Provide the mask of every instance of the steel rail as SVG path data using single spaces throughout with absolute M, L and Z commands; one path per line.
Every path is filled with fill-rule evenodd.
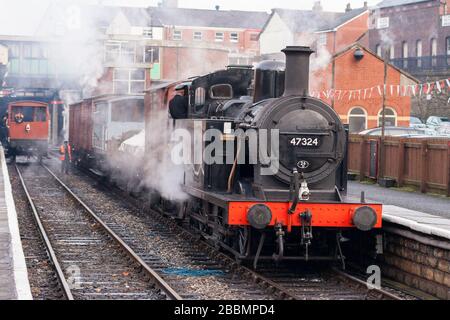
M 299 300 L 298 295 L 292 292 L 290 288 L 286 287 L 267 277 L 262 275 L 257 272 L 237 263 L 233 258 L 219 251 L 207 242 L 198 239 L 196 235 L 193 234 L 173 221 L 167 218 L 157 210 L 149 209 L 150 213 L 156 218 L 179 231 L 179 235 L 186 240 L 195 240 L 198 246 L 208 252 L 209 256 L 218 259 L 222 264 L 227 266 L 236 273 L 254 283 L 257 283 L 279 298 L 285 300 Z M 367 283 L 340 270 L 333 268 L 330 270 L 336 274 L 336 275 L 346 279 L 346 280 L 355 284 L 359 287 L 364 287 L 368 292 L 373 291 L 379 294 L 386 299 L 401 300 L 403 299 L 382 289 L 372 288 L 367 288 Z M 128 195 L 123 193 L 123 191 L 115 188 L 108 185 L 111 191 L 117 195 L 127 198 L 127 200 L 136 206 L 139 206 L 137 199 L 133 198 Z M 59 181 L 60 181 L 44 164 L 43 166 Z M 91 177 L 92 173 L 87 172 Z M 74 195 L 77 199 L 79 198 Z M 103 182 L 105 186 L 107 185 Z
M 182 300 L 182 297 L 158 274 L 142 259 L 111 229 L 93 212 L 87 204 L 83 201 L 63 182 L 45 165 L 41 164 L 64 189 L 83 207 L 96 222 L 100 224 L 105 231 L 133 258 L 139 265 L 143 267 L 146 272 L 150 275 L 153 284 L 159 289 L 165 293 L 167 297 L 171 300 Z
M 331 268 L 333 272 L 340 277 L 344 278 L 351 281 L 359 286 L 364 287 L 367 289 L 368 293 L 373 293 L 371 292 L 378 294 L 382 297 L 392 300 L 403 300 L 402 298 L 383 289 L 368 285 L 366 282 L 351 275 L 341 270 L 335 268 Z
M 70 287 L 66 279 L 62 268 L 57 258 L 46 231 L 43 225 L 33 200 L 30 195 L 18 166 L 16 163 L 15 167 L 22 185 L 24 191 L 26 195 L 32 211 L 34 219 L 38 227 L 39 232 L 43 240 L 47 250 L 50 259 L 55 268 L 58 279 L 62 287 L 64 294 L 68 300 L 74 300 Z

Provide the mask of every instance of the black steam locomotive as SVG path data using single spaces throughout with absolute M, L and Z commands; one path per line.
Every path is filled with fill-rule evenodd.
M 193 136 L 187 150 L 191 150 L 194 161 L 185 164 L 184 191 L 190 196 L 177 213 L 178 218 L 188 218 L 193 226 L 209 240 L 234 254 L 238 260 L 253 260 L 255 266 L 260 259 L 290 260 L 339 259 L 343 261 L 341 246 L 344 232 L 357 229 L 363 231 L 375 230 L 381 227 L 382 205 L 346 201 L 347 174 L 346 163 L 347 133 L 337 113 L 322 101 L 308 96 L 310 47 L 288 47 L 283 51 L 286 56 L 286 64 L 274 61 L 261 62 L 256 69 L 239 67 L 233 67 L 198 78 L 177 87 L 179 94 L 170 103 L 169 111 L 175 122 L 175 128 L 185 130 Z

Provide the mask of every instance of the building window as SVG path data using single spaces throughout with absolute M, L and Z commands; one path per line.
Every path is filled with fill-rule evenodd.
M 384 17 L 382 18 L 378 18 L 377 21 L 377 29 L 380 29 L 389 28 L 389 17 Z
M 104 58 L 106 63 L 136 63 L 136 42 L 120 41 L 109 41 L 105 43 L 105 56 Z
M 197 41 L 201 41 L 203 36 L 202 32 L 200 31 L 195 31 L 193 35 L 193 39 Z
M 436 56 L 437 54 L 437 40 L 434 38 L 432 38 L 431 41 L 431 54 L 432 56 Z
M 404 58 L 408 58 L 408 44 L 405 40 L 402 44 L 402 57 Z
M 238 42 L 239 40 L 239 36 L 237 32 L 231 32 L 230 35 L 230 41 L 233 42 Z
M 422 66 L 422 59 L 423 49 L 422 42 L 421 40 L 417 40 L 416 45 L 416 51 L 417 63 L 417 67 L 421 68 Z
M 9 62 L 8 67 L 8 72 L 12 74 L 19 74 L 20 72 L 20 45 L 10 44 L 12 45 L 8 45 L 9 52 L 8 55 Z
M 437 40 L 434 38 L 432 38 L 430 43 L 431 47 L 430 50 L 432 58 L 431 59 L 431 64 L 434 68 L 437 64 L 437 57 L 436 59 L 437 53 Z
M 402 49 L 403 67 L 404 69 L 408 68 L 408 44 L 405 40 L 402 44 Z
M 446 40 L 446 53 L 449 57 L 450 53 L 450 37 L 447 37 Z
M 47 58 L 48 54 L 46 48 L 38 44 L 27 44 L 23 46 L 23 59 L 21 63 L 21 73 L 27 74 L 40 75 L 44 75 L 48 74 L 48 62 Z
M 113 80 L 113 90 L 115 94 L 133 94 L 142 93 L 145 89 L 145 84 L 146 76 L 145 69 L 114 69 Z
M 252 33 L 250 36 L 250 40 L 253 41 L 258 41 L 258 34 L 256 33 Z
M 9 57 L 12 58 L 19 58 L 20 56 L 20 45 L 8 45 L 9 51 Z
M 393 45 L 391 45 L 389 51 L 389 58 L 392 59 L 390 60 L 395 59 L 395 46 Z
M 147 38 L 152 38 L 153 36 L 153 31 L 151 27 L 144 27 L 143 30 L 142 35 L 146 37 Z
M 182 31 L 178 30 L 174 30 L 173 33 L 172 39 L 178 41 L 182 40 Z
M 224 33 L 222 32 L 216 32 L 215 35 L 215 41 L 220 42 L 224 41 Z
M 160 53 L 159 47 L 147 46 L 145 46 L 144 49 L 144 63 L 159 63 L 159 51 Z
M 375 49 L 376 53 L 380 58 L 382 54 L 381 49 L 381 45 L 379 44 L 377 44 Z
M 357 133 L 362 131 L 366 129 L 367 127 L 367 114 L 363 107 L 355 107 L 350 110 L 350 111 L 348 115 L 349 131 L 352 133 Z
M 386 107 L 385 110 L 385 126 L 396 126 L 397 124 L 397 115 L 394 109 L 389 107 Z M 382 117 L 383 119 L 382 113 L 382 109 L 381 109 L 378 114 L 378 127 L 381 127 L 382 125 Z
M 325 33 L 321 33 L 318 38 L 317 43 L 318 46 L 326 46 L 327 44 L 327 34 Z
M 416 45 L 416 56 L 418 57 L 422 57 L 422 42 L 421 40 L 417 40 Z

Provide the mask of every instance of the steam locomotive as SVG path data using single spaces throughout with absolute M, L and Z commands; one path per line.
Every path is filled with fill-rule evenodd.
M 253 262 L 254 268 L 262 260 L 340 260 L 344 265 L 343 243 L 352 238 L 355 232 L 364 238 L 371 238 L 382 226 L 382 205 L 366 202 L 363 197 L 358 201 L 349 201 L 346 196 L 347 182 L 347 132 L 337 113 L 325 103 L 308 95 L 309 79 L 309 59 L 312 52 L 309 47 L 287 47 L 284 51 L 287 62 L 263 61 L 257 67 L 233 66 L 206 75 L 172 83 L 160 83 L 147 92 L 142 107 L 142 97 L 118 96 L 89 99 L 70 106 L 71 121 L 69 138 L 74 150 L 75 163 L 100 170 L 116 184 L 122 183 L 129 192 L 139 194 L 155 208 L 189 225 L 211 243 L 233 254 L 237 260 Z M 170 152 L 179 146 L 182 170 L 178 178 L 183 182 L 180 191 L 169 178 L 169 196 L 146 182 L 163 178 L 168 173 L 178 175 L 178 166 L 158 152 Z M 130 153 L 117 158 L 117 150 L 121 150 L 128 137 L 142 129 L 145 124 L 145 140 L 140 132 L 133 141 L 132 147 L 144 150 L 136 161 Z M 167 132 L 187 137 L 171 148 Z M 155 175 L 156 167 L 150 164 L 163 163 L 171 172 L 162 171 Z M 120 136 L 107 134 L 121 129 Z M 174 196 L 176 192 L 184 193 L 179 197 Z
M 341 245 L 346 239 L 345 234 L 350 231 L 373 232 L 382 227 L 382 205 L 360 201 L 353 202 L 346 199 L 347 177 L 347 132 L 337 113 L 327 104 L 308 95 L 310 47 L 288 47 L 282 51 L 286 56 L 286 64 L 274 61 L 261 62 L 254 71 L 251 67 L 232 67 L 219 71 L 147 93 L 150 109 L 162 109 L 167 102 L 174 130 L 186 132 L 194 138 L 183 142 L 184 155 L 197 160 L 184 163 L 184 178 L 183 189 L 189 199 L 173 207 L 172 216 L 182 220 L 187 219 L 193 228 L 214 244 L 234 254 L 237 259 L 253 261 L 254 268 L 260 260 L 344 260 Z M 148 123 L 145 132 L 154 132 Z M 166 99 L 154 99 L 158 94 Z M 175 96 L 168 94 L 170 90 L 176 92 Z

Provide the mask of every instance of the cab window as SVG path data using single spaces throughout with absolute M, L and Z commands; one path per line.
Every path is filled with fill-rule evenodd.
M 47 117 L 47 108 L 45 107 L 18 106 L 17 106 L 16 106 L 12 108 L 11 120 L 13 121 L 17 120 L 17 122 L 45 122 Z
M 218 85 L 213 85 L 210 89 L 210 97 L 213 99 L 232 99 L 233 97 L 233 89 L 231 85 L 229 84 L 216 84 Z

